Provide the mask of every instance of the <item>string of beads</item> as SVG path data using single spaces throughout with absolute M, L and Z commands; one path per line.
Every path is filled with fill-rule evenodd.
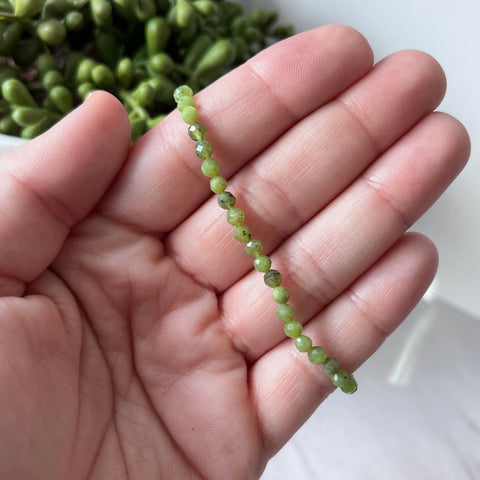
M 277 317 L 284 322 L 284 331 L 287 337 L 292 338 L 295 346 L 298 351 L 307 353 L 309 359 L 312 364 L 321 365 L 323 372 L 331 377 L 332 383 L 346 393 L 354 393 L 357 389 L 357 383 L 352 375 L 340 368 L 337 360 L 327 356 L 325 350 L 320 346 L 314 346 L 311 338 L 302 334 L 302 324 L 294 319 L 294 309 L 288 302 L 290 298 L 290 292 L 281 285 L 282 279 L 280 272 L 271 268 L 271 261 L 269 257 L 263 254 L 263 246 L 260 240 L 253 239 L 250 228 L 245 223 L 245 213 L 239 208 L 235 206 L 236 200 L 233 194 L 226 190 L 227 186 L 227 180 L 219 175 L 220 167 L 217 161 L 212 157 L 213 149 L 211 144 L 206 138 L 207 134 L 206 127 L 198 121 L 198 112 L 195 106 L 192 89 L 186 85 L 177 88 L 174 93 L 174 98 L 184 121 L 188 126 L 188 133 L 191 139 L 196 142 L 194 149 L 196 155 L 202 160 L 201 169 L 202 173 L 210 179 L 210 189 L 216 194 L 219 206 L 227 211 L 227 222 L 234 227 L 233 234 L 236 240 L 245 244 L 245 252 L 253 258 L 253 265 L 256 270 L 264 274 L 264 282 L 267 286 L 272 288 L 272 298 L 278 305 L 276 312 Z

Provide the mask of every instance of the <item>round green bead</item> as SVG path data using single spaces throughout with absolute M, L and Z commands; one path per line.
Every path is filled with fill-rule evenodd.
M 240 225 L 242 226 L 236 226 L 234 230 L 234 237 L 237 241 L 246 243 L 247 242 L 251 239 L 251 232 L 249 228 L 245 225 Z
M 195 103 L 192 97 L 186 96 L 182 96 L 179 100 L 177 104 L 178 109 L 181 113 L 183 111 L 185 107 L 190 106 L 195 107 Z
M 264 255 L 258 255 L 254 260 L 253 264 L 255 269 L 260 272 L 261 272 L 265 273 L 269 271 L 271 267 L 271 261 L 269 257 Z
M 324 364 L 326 360 L 326 353 L 324 349 L 323 348 L 319 346 L 314 346 L 308 354 L 308 359 L 309 357 L 310 362 L 317 365 Z
M 287 304 L 281 304 L 277 307 L 276 312 L 276 314 L 278 318 L 282 321 L 287 322 L 293 319 L 294 311 L 293 307 L 291 305 Z
M 196 142 L 195 149 L 194 149 L 197 156 L 201 159 L 205 159 L 210 158 L 212 153 L 213 153 L 213 148 L 211 144 L 211 143 L 206 140 L 202 139 L 201 139 Z
M 214 176 L 210 181 L 210 188 L 213 192 L 218 194 L 224 192 L 227 186 L 227 182 L 226 181 L 223 177 L 219 176 Z
M 339 371 L 339 366 L 338 361 L 333 358 L 329 357 L 328 357 L 322 367 L 323 372 L 327 374 L 328 375 L 332 375 Z
M 196 141 L 205 139 L 207 134 L 207 131 L 206 126 L 199 122 L 194 123 L 188 127 L 188 133 L 191 139 Z
M 353 376 L 344 370 L 339 370 L 331 376 L 332 382 L 335 386 L 340 388 L 344 393 L 354 393 L 357 389 L 358 386 L 356 381 Z
M 195 107 L 191 106 L 187 106 L 182 110 L 181 114 L 184 121 L 186 123 L 190 125 L 196 123 L 198 119 L 198 112 Z
M 173 96 L 176 102 L 178 102 L 182 96 L 193 96 L 193 92 L 191 88 L 187 85 L 183 85 L 178 87 L 174 90 Z
M 227 222 L 232 225 L 237 226 L 241 226 L 244 222 L 245 218 L 245 214 L 240 208 L 235 207 L 231 208 L 227 211 Z
M 276 270 L 270 270 L 264 274 L 264 281 L 267 286 L 272 287 L 276 287 L 280 285 L 282 281 L 282 277 L 280 273 Z
M 284 329 L 285 335 L 291 338 L 295 338 L 300 336 L 302 332 L 302 328 L 303 328 L 301 323 L 295 320 L 290 320 L 284 325 Z
M 220 207 L 224 209 L 229 209 L 233 207 L 234 207 L 236 199 L 235 199 L 234 195 L 227 191 L 223 191 L 225 192 L 220 193 L 217 198 L 217 202 Z
M 275 300 L 274 301 L 280 304 L 284 304 L 287 303 L 290 297 L 290 293 L 289 292 L 286 288 L 281 286 L 274 287 L 271 297 Z
M 218 174 L 220 170 L 220 166 L 218 162 L 214 159 L 212 158 L 207 158 L 202 162 L 201 169 L 202 173 L 207 177 L 212 178 L 218 175 Z
M 256 257 L 261 254 L 262 254 L 263 248 L 261 241 L 256 239 L 253 239 L 246 243 L 245 250 L 248 255 L 252 257 Z
M 295 338 L 294 342 L 296 347 L 298 351 L 303 352 L 310 352 L 312 348 L 312 341 L 310 337 L 304 335 L 300 335 Z

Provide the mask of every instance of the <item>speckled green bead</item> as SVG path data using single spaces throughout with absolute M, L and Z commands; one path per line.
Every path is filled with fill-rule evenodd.
M 267 286 L 272 287 L 276 287 L 280 285 L 282 281 L 282 277 L 280 273 L 276 270 L 270 270 L 264 274 L 264 281 Z
M 248 255 L 252 257 L 257 257 L 257 256 L 262 254 L 263 248 L 262 242 L 259 240 L 255 239 L 251 239 L 245 246 L 245 250 Z
M 258 255 L 254 260 L 253 264 L 255 269 L 260 272 L 261 272 L 265 273 L 269 271 L 271 267 L 271 261 L 269 257 L 264 255 Z
M 224 192 L 227 186 L 227 182 L 226 181 L 223 177 L 219 176 L 216 176 L 210 179 L 210 188 L 213 192 L 218 194 Z
M 194 150 L 196 155 L 201 159 L 205 159 L 210 158 L 213 152 L 213 148 L 210 142 L 206 141 L 208 140 L 200 139 L 202 140 L 198 140 L 195 146 Z
M 245 220 L 245 214 L 240 208 L 234 207 L 230 208 L 227 212 L 227 222 L 232 225 L 237 226 L 242 226 Z
M 218 162 L 214 159 L 212 158 L 207 158 L 202 162 L 201 169 L 202 173 L 207 177 L 212 178 L 218 175 L 218 174 L 220 170 L 220 166 Z
M 340 370 L 339 367 L 338 361 L 334 358 L 328 357 L 322 367 L 323 372 L 327 374 L 328 375 L 332 375 L 336 373 L 336 372 Z
M 290 294 L 288 290 L 284 287 L 280 286 L 278 286 L 273 288 L 272 297 L 274 301 L 280 304 L 284 304 L 287 303 L 290 298 Z
M 178 103 L 178 102 L 182 96 L 189 96 L 189 97 L 193 96 L 193 92 L 191 88 L 187 85 L 183 85 L 178 87 L 174 90 L 173 96 L 175 101 Z
M 285 335 L 291 338 L 295 338 L 301 335 L 302 331 L 302 327 L 303 328 L 301 323 L 295 320 L 290 320 L 284 325 L 284 329 Z
M 289 321 L 293 319 L 294 312 L 294 308 L 291 305 L 287 304 L 281 304 L 277 307 L 276 312 L 276 314 L 279 319 L 280 320 L 285 322 Z
M 195 103 L 193 98 L 189 96 L 182 96 L 179 100 L 177 104 L 178 109 L 181 113 L 183 111 L 185 107 L 190 106 L 191 106 L 195 107 Z
M 227 191 L 223 191 L 225 192 L 220 193 L 217 198 L 217 202 L 220 207 L 224 209 L 228 209 L 234 207 L 236 200 L 234 196 L 234 195 Z
M 195 141 L 201 140 L 205 139 L 207 134 L 207 130 L 205 126 L 201 123 L 200 122 L 196 122 L 194 123 L 188 127 L 188 133 L 191 139 Z
M 303 335 L 299 335 L 301 336 L 297 336 L 294 340 L 295 346 L 299 352 L 310 352 L 312 348 L 312 341 L 310 337 Z
M 353 376 L 344 370 L 339 369 L 335 374 L 331 375 L 331 379 L 333 384 L 338 387 L 345 393 L 354 393 L 357 389 L 357 383 Z
M 191 106 L 187 106 L 182 110 L 181 114 L 184 121 L 186 123 L 190 125 L 195 123 L 198 119 L 198 112 L 195 107 Z
M 245 225 L 240 225 L 242 226 L 236 226 L 234 230 L 234 238 L 238 241 L 244 243 L 248 242 L 251 238 L 251 233 L 250 228 Z
M 317 365 L 324 364 L 326 360 L 326 353 L 324 349 L 322 347 L 318 346 L 314 346 L 308 353 L 308 357 L 310 362 Z

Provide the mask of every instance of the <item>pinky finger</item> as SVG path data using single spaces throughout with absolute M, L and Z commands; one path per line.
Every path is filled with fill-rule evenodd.
M 312 338 L 314 344 L 323 346 L 329 355 L 337 359 L 342 367 L 351 372 L 373 354 L 416 305 L 431 282 L 437 268 L 437 251 L 429 240 L 418 234 L 407 234 L 369 270 L 304 327 L 304 333 Z M 272 457 L 308 418 L 334 388 L 329 377 L 323 373 L 320 367 L 309 363 L 305 354 L 297 352 L 291 340 L 287 339 L 262 357 L 252 366 L 250 373 L 251 396 L 255 405 L 267 455 Z

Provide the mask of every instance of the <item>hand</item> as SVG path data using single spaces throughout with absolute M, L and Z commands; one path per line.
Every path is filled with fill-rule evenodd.
M 329 379 L 286 339 L 268 288 L 239 244 L 211 194 L 178 111 L 173 113 L 130 148 L 128 119 L 120 104 L 107 93 L 96 93 L 54 128 L 1 159 L 0 275 L 0 478 L 5 479 L 251 479 L 259 477 L 268 459 L 285 443 L 333 389 Z M 372 68 L 372 50 L 358 33 L 345 27 L 331 26 L 306 32 L 270 48 L 196 96 L 196 103 L 222 173 L 246 214 L 246 222 L 282 273 L 298 319 L 306 325 L 304 331 L 351 372 L 369 357 L 418 302 L 434 275 L 437 260 L 435 248 L 424 236 L 404 232 L 422 215 L 461 170 L 469 154 L 468 137 L 460 123 L 445 114 L 432 113 L 442 99 L 446 83 L 440 66 L 426 54 L 413 51 L 395 53 Z

